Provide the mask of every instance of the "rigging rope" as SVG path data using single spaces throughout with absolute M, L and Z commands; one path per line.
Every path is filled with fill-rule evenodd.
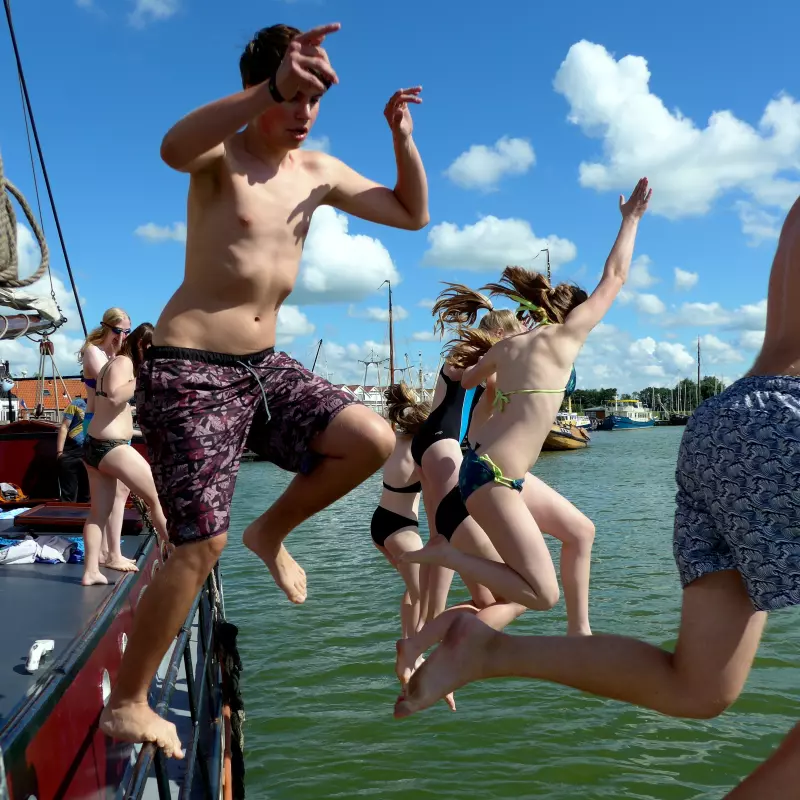
M 30 207 L 21 192 L 4 175 L 2 156 L 0 156 L 0 286 L 11 288 L 19 288 L 31 285 L 40 279 L 49 268 L 49 252 L 41 229 Z M 24 212 L 37 240 L 41 253 L 41 263 L 33 274 L 23 279 L 19 278 L 18 269 L 19 265 L 17 243 L 16 217 L 10 196 L 15 198 Z

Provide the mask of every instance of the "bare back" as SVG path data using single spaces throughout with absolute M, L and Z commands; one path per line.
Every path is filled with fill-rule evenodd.
M 383 481 L 388 485 L 399 489 L 411 485 L 419 480 L 419 473 L 411 455 L 411 444 L 413 436 L 399 432 L 396 436 L 396 443 L 392 454 L 383 466 Z M 416 519 L 418 515 L 420 492 L 393 492 L 383 487 L 379 506 L 404 516 Z
M 322 154 L 300 150 L 289 152 L 276 170 L 247 151 L 243 134 L 237 134 L 226 142 L 217 160 L 191 177 L 188 204 L 188 225 L 184 281 L 162 312 L 155 331 L 154 343 L 239 354 L 256 352 L 274 345 L 278 309 L 294 287 L 312 214 L 330 190 L 324 179 L 326 157 Z
M 560 325 L 552 325 L 509 337 L 494 345 L 485 357 L 496 373 L 497 394 L 508 393 L 508 401 L 502 409 L 497 408 L 485 423 L 471 431 L 471 443 L 479 446 L 479 453 L 488 453 L 508 476 L 522 477 L 535 462 L 563 400 L 563 391 L 567 384 L 574 360 L 580 349 L 580 343 Z M 562 390 L 528 393 L 530 389 Z
M 800 375 L 800 275 L 800 197 L 789 212 L 782 228 L 769 280 L 765 339 L 760 353 L 748 375 Z

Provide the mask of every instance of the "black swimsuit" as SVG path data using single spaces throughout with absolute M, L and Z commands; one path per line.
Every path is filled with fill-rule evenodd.
M 459 380 L 453 380 L 446 375 L 443 367 L 439 374 L 446 384 L 446 393 L 442 401 L 430 414 L 413 438 L 411 446 L 411 455 L 419 467 L 425 452 L 435 442 L 451 438 L 460 444 L 468 431 L 474 409 L 485 389 L 481 386 L 468 390 L 463 388 Z
M 399 530 L 410 527 L 418 528 L 418 520 L 407 517 L 379 506 L 374 511 L 371 522 L 371 535 L 375 544 L 381 547 L 385 547 L 385 543 L 388 538 Z M 383 487 L 389 491 L 400 493 L 417 493 L 421 491 L 421 483 L 417 482 L 404 487 L 394 488 L 383 481 Z

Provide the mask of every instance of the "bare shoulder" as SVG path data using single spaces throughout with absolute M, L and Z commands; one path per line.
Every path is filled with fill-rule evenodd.
M 298 163 L 301 167 L 317 177 L 321 182 L 328 183 L 335 183 L 342 170 L 346 169 L 346 165 L 339 159 L 329 154 L 322 151 L 301 149 L 295 154 L 298 159 Z
M 107 375 L 113 375 L 120 379 L 127 379 L 133 376 L 133 362 L 128 356 L 120 355 L 108 362 L 104 370 Z
M 460 380 L 463 374 L 464 370 L 453 366 L 449 364 L 445 363 L 443 369 L 445 375 L 449 378 L 453 380 Z
M 83 360 L 84 372 L 89 372 L 95 375 L 101 369 L 108 359 L 104 352 L 94 345 L 89 344 L 84 352 Z

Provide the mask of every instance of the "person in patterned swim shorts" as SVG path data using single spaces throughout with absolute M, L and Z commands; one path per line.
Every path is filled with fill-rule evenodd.
M 396 705 L 395 716 L 405 717 L 431 705 L 468 682 L 497 677 L 525 677 L 558 683 L 597 695 L 643 706 L 670 716 L 703 719 L 720 715 L 738 698 L 753 664 L 768 612 L 800 604 L 800 313 L 800 198 L 788 214 L 782 230 L 769 281 L 766 330 L 763 348 L 749 374 L 697 408 L 686 428 L 679 453 L 676 476 L 678 487 L 674 532 L 674 552 L 683 589 L 680 629 L 674 653 L 624 636 L 563 637 L 515 636 L 499 633 L 467 613 L 454 620 L 442 644 L 414 676 Z M 800 729 L 798 724 L 773 756 L 728 796 L 737 800 L 785 800 L 800 796 Z
M 322 95 L 337 79 L 322 43 L 340 28 L 336 23 L 305 32 L 279 24 L 259 32 L 239 60 L 244 90 L 192 112 L 166 133 L 160 155 L 170 167 L 190 174 L 185 277 L 161 315 L 136 387 L 137 416 L 148 446 L 153 473 L 175 550 L 138 603 L 132 633 L 110 698 L 99 724 L 109 737 L 130 742 L 153 741 L 169 756 L 183 757 L 176 729 L 148 708 L 147 691 L 159 664 L 226 543 L 230 508 L 241 455 L 245 446 L 296 475 L 282 496 L 244 531 L 244 544 L 266 564 L 277 584 L 295 604 L 306 600 L 306 576 L 282 543 L 298 525 L 353 489 L 381 467 L 393 450 L 395 438 L 390 426 L 380 417 L 285 354 L 274 350 L 278 311 L 293 289 L 312 214 L 321 204 L 391 227 L 418 231 L 429 222 L 426 175 L 413 138 L 409 104 L 420 102 L 419 87 L 396 91 L 383 110 L 392 134 L 398 183 L 393 190 L 366 179 L 329 154 L 300 148 L 316 120 Z

